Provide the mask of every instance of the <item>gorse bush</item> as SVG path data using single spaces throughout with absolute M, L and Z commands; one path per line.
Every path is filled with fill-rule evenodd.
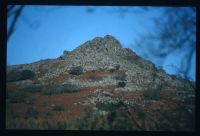
M 134 55 L 135 56 L 126 56 L 124 59 L 136 64 L 138 64 L 140 62 L 140 58 L 139 57 Z
M 34 72 L 33 72 L 30 70 L 24 70 L 21 72 L 21 76 L 20 80 L 24 80 L 32 78 L 35 76 Z
M 64 130 L 68 129 L 68 126 L 66 121 L 58 121 L 50 119 L 43 120 L 39 120 L 35 118 L 14 118 L 16 119 L 6 121 L 6 128 L 13 129 L 32 129 L 36 130 L 34 129 L 45 130 Z
M 8 102 L 15 103 L 20 103 L 33 104 L 34 99 L 30 96 L 28 96 L 25 92 L 20 90 L 14 91 L 6 90 L 6 100 L 7 98 Z
M 31 85 L 26 85 L 20 88 L 21 91 L 30 92 L 31 93 L 40 92 L 42 89 L 41 85 L 35 84 L 29 84 Z
M 126 86 L 126 83 L 124 82 L 118 82 L 117 85 L 117 87 L 122 88 Z
M 121 112 L 123 111 L 116 110 L 114 111 L 112 111 L 108 114 L 107 119 L 107 123 L 108 123 L 110 127 L 109 126 L 109 130 L 121 130 L 125 131 L 132 130 L 137 131 L 141 129 L 139 128 L 138 128 L 132 120 L 127 116 L 125 111 Z
M 6 99 L 9 99 L 12 95 L 12 94 L 11 90 L 7 89 L 6 90 Z
M 21 103 L 27 101 L 25 100 L 29 98 L 28 97 L 24 92 L 20 91 L 18 91 L 10 93 L 7 97 L 11 103 Z
M 38 116 L 38 111 L 35 110 L 37 109 L 35 109 L 31 106 L 32 107 L 28 107 L 28 109 L 27 109 L 25 117 L 28 118 L 37 118 Z
M 161 97 L 160 91 L 156 89 L 146 89 L 148 90 L 144 90 L 144 97 L 148 99 L 155 100 L 159 100 Z
M 111 77 L 114 78 L 115 80 L 119 80 L 124 81 L 126 79 L 127 75 L 126 76 L 125 72 L 118 72 L 114 73 L 115 74 Z
M 46 88 L 43 94 L 46 95 L 56 95 L 64 93 L 71 93 L 80 91 L 80 88 L 75 85 L 70 84 L 67 84 L 63 85 L 51 85 Z
M 83 73 L 83 68 L 80 66 L 75 66 L 77 67 L 73 67 L 71 68 L 69 73 L 73 75 L 79 75 Z
M 122 108 L 114 108 L 110 111 L 108 111 L 106 115 L 96 114 L 100 110 L 95 111 L 90 107 L 86 108 L 82 118 L 78 118 L 70 122 L 66 121 L 60 121 L 56 119 L 44 118 L 37 118 L 38 114 L 36 110 L 32 107 L 28 107 L 26 114 L 26 118 L 17 117 L 13 118 L 7 118 L 6 123 L 6 129 L 33 129 L 56 130 L 107 130 L 120 131 L 118 130 L 127 131 L 166 131 L 194 131 L 195 123 L 191 121 L 194 117 L 185 113 L 182 109 L 175 109 L 172 111 L 167 108 L 165 108 L 160 111 L 150 112 L 146 112 L 148 108 L 144 110 L 139 109 L 143 114 L 135 112 L 132 115 L 133 111 L 128 107 L 124 109 Z M 157 116 L 157 112 L 159 112 L 159 116 Z
M 7 76 L 6 77 L 8 82 L 11 82 L 20 80 L 21 76 L 21 72 L 18 70 L 13 70 L 9 72 L 7 72 Z
M 82 119 L 78 119 L 74 122 L 72 126 L 76 129 L 79 130 L 105 130 L 107 129 L 108 131 L 108 127 L 109 127 L 107 123 L 103 120 L 103 116 L 98 114 L 94 114 L 93 110 L 89 108 L 86 108 L 84 111 L 84 117 Z
M 52 103 L 51 108 L 53 111 L 64 111 L 64 109 L 61 105 L 53 104 Z
M 12 82 L 22 80 L 30 79 L 34 77 L 35 76 L 34 72 L 33 72 L 29 70 L 25 70 L 21 71 L 17 70 L 13 70 L 7 73 L 7 80 L 8 82 Z
M 148 88 L 143 91 L 144 97 L 151 100 L 157 100 L 161 99 L 161 95 L 162 87 L 161 85 L 159 86 L 158 86 L 155 88 L 154 88 L 150 86 L 148 86 Z
M 194 122 L 191 121 L 192 116 L 185 115 L 183 111 L 179 109 L 172 111 L 166 109 L 160 112 L 159 116 L 155 116 L 154 113 L 146 113 L 139 117 L 137 111 L 130 115 L 128 111 L 130 107 L 125 109 L 117 109 L 109 111 L 106 115 L 95 114 L 99 111 L 94 111 L 89 107 L 84 110 L 84 114 L 82 118 L 78 118 L 75 120 L 69 122 L 65 121 L 61 121 L 54 119 L 38 119 L 38 113 L 33 107 L 29 107 L 26 113 L 26 117 L 24 118 L 17 117 L 12 119 L 8 118 L 6 122 L 6 128 L 11 129 L 32 129 L 61 130 L 112 130 L 117 131 L 121 130 L 126 131 L 126 130 L 137 131 L 150 131 L 148 130 L 155 131 L 190 131 L 194 129 Z M 144 110 L 140 112 L 145 112 Z
M 94 113 L 91 109 L 87 108 L 84 113 L 86 113 L 85 114 L 83 118 L 84 119 L 80 119 L 73 123 L 75 124 L 74 126 L 80 130 L 137 130 L 135 131 L 140 130 L 134 123 L 124 112 L 119 110 L 115 108 L 110 111 L 108 115 L 104 116 L 103 115 L 95 114 Z
M 98 103 L 97 102 L 96 107 L 101 110 L 106 110 L 110 111 L 118 109 L 121 107 L 126 107 L 126 105 L 121 101 L 120 101 L 116 103 Z

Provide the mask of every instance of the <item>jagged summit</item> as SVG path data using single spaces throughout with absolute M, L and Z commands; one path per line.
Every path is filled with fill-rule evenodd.
M 86 42 L 82 45 L 74 50 L 75 51 L 87 51 L 89 48 L 89 50 L 103 52 L 101 51 L 107 52 L 112 51 L 116 52 L 117 50 L 121 49 L 121 45 L 117 39 L 110 35 L 107 35 L 102 38 L 103 37 L 97 37 L 91 40 Z
M 110 54 L 120 52 L 118 51 L 122 49 L 122 47 L 119 41 L 114 37 L 110 35 L 107 35 L 103 37 L 97 37 L 93 39 L 86 42 L 78 47 L 72 51 L 71 52 L 67 51 L 64 51 L 62 56 L 60 57 L 65 58 L 70 56 L 70 54 L 78 54 L 82 53 L 87 54 L 94 52 L 92 53 L 101 53 Z
M 148 65 L 147 68 L 151 67 L 153 68 L 154 67 L 152 63 L 145 60 L 145 61 L 138 56 L 132 50 L 127 48 L 123 48 L 118 40 L 112 36 L 108 35 L 107 35 L 103 37 L 97 37 L 91 40 L 86 42 L 78 47 L 72 51 L 64 51 L 63 55 L 58 59 L 63 60 L 64 60 L 68 62 L 72 62 L 73 64 L 71 65 L 78 65 L 84 67 L 85 72 L 86 71 L 102 69 L 107 69 L 107 68 L 117 64 L 120 65 L 122 70 L 130 70 L 130 67 L 135 68 L 135 71 L 137 71 L 138 63 L 143 63 L 139 65 Z

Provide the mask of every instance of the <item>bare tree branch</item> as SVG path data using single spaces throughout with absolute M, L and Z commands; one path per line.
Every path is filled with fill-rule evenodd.
M 9 7 L 8 5 L 7 12 L 13 11 L 12 10 L 16 7 L 14 5 L 10 5 Z
M 183 56 L 181 59 L 181 66 L 183 77 L 187 78 L 191 69 L 191 65 L 192 57 L 195 52 L 196 42 L 196 14 L 195 16 L 196 11 L 195 8 L 166 8 L 163 13 L 162 16 L 154 20 L 155 24 L 155 31 L 142 37 L 141 38 L 138 43 L 142 42 L 142 45 L 139 46 L 143 48 L 142 49 L 146 50 L 145 56 L 152 57 L 162 60 L 163 63 L 166 58 L 166 57 L 172 54 L 177 55 L 178 55 L 182 54 Z M 178 51 L 181 54 L 177 54 Z M 148 46 L 151 45 L 153 46 Z
M 19 8 L 14 11 L 16 12 L 13 12 L 14 16 L 13 20 L 10 27 L 8 31 L 7 38 L 7 42 L 9 40 L 14 31 L 15 26 L 18 19 L 24 7 L 25 6 L 20 6 Z M 11 7 L 9 9 L 11 10 L 15 7 Z

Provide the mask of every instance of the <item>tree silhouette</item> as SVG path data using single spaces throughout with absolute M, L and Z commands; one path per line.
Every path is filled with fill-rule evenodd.
M 22 20 L 25 24 L 29 26 L 30 28 L 35 29 L 38 27 L 40 22 L 38 21 L 34 21 L 29 17 L 22 14 L 24 11 L 25 7 L 26 7 L 28 6 L 20 5 L 8 5 L 7 8 L 7 21 L 10 21 L 11 22 L 9 26 L 8 25 L 7 34 L 7 40 L 8 42 L 13 34 L 14 34 L 16 26 L 17 26 L 17 22 L 20 20 Z M 46 14 L 50 14 L 50 13 L 59 9 L 62 9 L 66 7 L 55 6 L 53 7 L 45 7 L 35 6 L 35 10 L 41 13 Z
M 16 25 L 17 22 L 24 8 L 24 6 L 9 5 L 7 8 L 7 15 L 8 19 L 13 17 L 11 24 L 7 31 L 7 41 L 8 41 L 14 32 Z
M 192 8 L 174 8 L 170 7 L 165 9 L 162 15 L 154 20 L 156 27 L 155 31 L 151 32 L 147 33 L 149 34 L 142 35 L 141 39 L 137 41 L 137 46 L 146 51 L 147 52 L 142 52 L 148 57 L 155 57 L 163 62 L 169 55 L 173 54 L 178 55 L 182 55 L 181 60 L 181 64 L 180 68 L 177 67 L 173 65 L 170 65 L 177 70 L 177 74 L 181 74 L 184 78 L 188 78 L 188 75 L 191 69 L 191 64 L 193 55 L 196 53 L 196 9 L 191 7 Z

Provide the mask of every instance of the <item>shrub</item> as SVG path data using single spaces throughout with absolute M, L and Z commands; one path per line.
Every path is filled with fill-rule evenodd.
M 163 89 L 159 86 L 156 88 L 148 87 L 148 88 L 144 90 L 144 97 L 148 99 L 155 100 L 159 100 L 161 97 L 161 89 Z
M 21 89 L 19 90 L 33 93 L 36 92 L 40 92 L 42 88 L 40 85 L 36 84 L 29 84 L 31 85 L 27 85 L 21 88 Z
M 16 81 L 29 79 L 34 77 L 35 76 L 34 72 L 33 72 L 29 70 L 23 70 L 22 72 L 18 70 L 13 70 L 7 73 L 7 80 L 8 82 L 12 82 Z
M 139 63 L 140 59 L 139 61 L 139 57 L 138 57 L 134 55 L 134 57 L 132 54 L 131 56 L 127 56 L 123 59 L 125 59 L 133 63 Z
M 96 107 L 101 110 L 105 110 L 112 111 L 120 108 L 121 107 L 126 107 L 126 105 L 121 101 L 117 102 L 119 103 L 98 103 L 97 102 Z
M 84 115 L 83 119 L 80 119 L 76 120 L 76 121 L 73 126 L 76 126 L 74 127 L 79 129 L 77 130 L 103 130 L 108 129 L 108 126 L 106 122 L 104 121 L 103 120 L 103 116 L 97 114 L 93 114 L 93 110 L 89 108 L 86 108 L 84 111 Z
M 94 81 L 99 79 L 93 75 L 88 77 L 90 78 L 89 79 Z
M 114 74 L 113 77 L 115 80 L 120 80 L 124 81 L 126 79 L 127 75 L 126 76 L 125 72 L 118 72 Z
M 32 105 L 34 100 L 34 98 L 30 97 L 26 97 L 25 101 L 23 101 L 27 104 L 28 104 Z
M 65 93 L 69 93 L 76 92 L 80 91 L 80 88 L 74 85 L 68 84 L 64 84 L 66 85 L 60 85 L 62 86 L 58 85 L 49 86 L 45 92 L 42 94 L 47 95 L 55 95 Z
M 53 104 L 52 103 L 51 108 L 53 111 L 64 111 L 64 109 L 61 105 Z
M 159 99 L 159 95 L 161 94 L 158 94 L 157 90 L 153 89 L 148 89 L 144 91 L 144 96 L 145 98 L 154 100 Z
M 6 89 L 6 99 L 9 99 L 12 95 L 12 94 L 11 90 Z
M 25 92 L 21 91 L 19 91 L 11 92 L 10 90 L 6 90 L 6 99 L 8 99 L 8 102 L 15 103 L 23 103 L 24 102 L 28 104 L 33 104 L 34 99 L 31 97 L 26 95 Z
M 37 118 L 38 116 L 38 111 L 37 111 L 31 106 L 30 108 L 29 106 L 26 112 L 26 116 L 25 114 L 26 118 Z
M 18 70 L 13 70 L 9 72 L 7 72 L 7 81 L 10 82 L 16 81 L 20 80 L 21 76 L 21 72 Z
M 79 75 L 83 73 L 83 68 L 80 66 L 75 66 L 77 67 L 73 67 L 71 68 L 69 73 L 73 75 Z
M 106 116 L 102 116 L 98 114 L 93 114 L 93 111 L 91 110 L 85 110 L 85 114 L 83 119 L 80 120 L 80 119 L 76 121 L 74 126 L 80 130 L 139 130 L 139 128 L 137 128 L 132 120 L 128 117 L 124 111 L 117 110 L 113 111 L 112 111 Z
M 120 65 L 118 64 L 113 64 L 109 66 L 108 69 L 110 72 L 114 72 L 119 70 L 120 69 Z
M 128 117 L 121 115 L 122 116 L 115 117 L 113 121 L 110 125 L 110 130 L 119 130 L 117 131 L 122 130 L 120 131 L 124 130 L 122 131 L 132 130 L 139 131 L 140 129 L 135 126 L 135 125 Z
M 57 124 L 57 128 L 58 130 L 62 130 L 67 129 L 67 123 L 63 121 L 58 121 Z
M 115 67 L 116 70 L 119 70 L 120 69 L 120 65 L 118 64 L 114 64 L 113 67 Z
M 35 76 L 34 72 L 33 72 L 29 70 L 24 70 L 21 72 L 21 76 L 20 80 L 24 80 L 32 78 Z
M 6 123 L 6 128 L 9 129 L 22 129 L 37 130 L 35 129 L 40 130 L 64 130 L 68 129 L 68 122 L 64 121 L 60 121 L 49 119 L 45 119 L 44 121 L 44 119 L 28 118 L 24 119 L 26 118 L 21 118 L 17 117 L 19 118 L 11 119 L 7 120 Z
M 24 92 L 18 91 L 17 92 L 11 93 L 10 94 L 8 99 L 9 99 L 11 103 L 18 103 L 25 102 L 25 100 L 29 97 L 26 96 Z
M 126 130 L 141 131 L 141 127 L 136 124 L 137 122 L 132 120 L 131 116 L 127 110 L 127 109 L 124 109 L 120 110 L 122 109 L 118 110 L 118 109 L 110 112 L 109 113 L 107 117 L 107 121 L 110 127 L 109 129 L 112 130 L 124 130 L 122 131 Z M 130 111 L 130 107 L 128 108 Z
M 122 88 L 126 86 L 126 83 L 124 82 L 118 82 L 117 85 L 117 87 L 122 87 Z

